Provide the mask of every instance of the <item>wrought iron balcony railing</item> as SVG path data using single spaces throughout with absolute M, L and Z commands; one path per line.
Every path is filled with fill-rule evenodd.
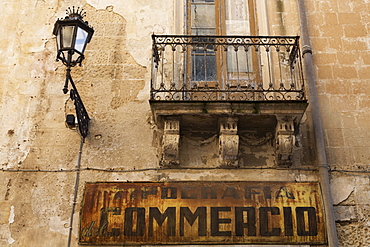
M 174 36 L 164 35 L 153 35 L 153 57 L 151 87 L 151 101 L 301 101 L 305 101 L 304 82 L 299 45 L 299 37 L 245 36 L 192 36 L 178 35 Z

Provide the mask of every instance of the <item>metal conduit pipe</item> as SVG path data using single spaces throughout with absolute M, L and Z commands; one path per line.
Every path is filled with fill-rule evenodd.
M 332 199 L 327 161 L 325 147 L 322 125 L 321 121 L 321 117 L 316 88 L 316 83 L 312 58 L 312 49 L 311 49 L 306 12 L 304 0 L 297 0 L 299 13 L 301 32 L 301 37 L 303 49 L 302 53 L 303 55 L 305 74 L 307 82 L 306 84 L 308 89 L 311 112 L 313 124 L 313 129 L 315 137 L 319 179 L 321 186 L 324 203 L 326 223 L 328 242 L 330 247 L 338 247 L 338 239 L 334 215 L 333 201 Z
M 73 226 L 73 220 L 75 211 L 75 207 L 77 203 L 77 198 L 79 185 L 81 166 L 81 162 L 82 150 L 84 142 L 84 138 L 82 136 L 81 138 L 80 146 L 79 150 L 77 164 L 77 168 L 75 184 L 73 201 L 71 213 L 69 228 L 68 243 L 68 245 L 66 246 L 70 247 L 71 245 L 72 234 Z

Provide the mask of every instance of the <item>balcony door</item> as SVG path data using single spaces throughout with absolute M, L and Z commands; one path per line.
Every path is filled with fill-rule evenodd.
M 254 0 L 187 0 L 187 34 L 195 36 L 191 42 L 200 44 L 192 47 L 188 52 L 187 73 L 187 81 L 194 83 L 199 87 L 206 85 L 213 88 L 218 81 L 219 87 L 223 87 L 227 83 L 233 85 L 242 80 L 246 85 L 250 81 L 254 80 L 256 76 L 252 74 L 253 68 L 257 63 L 255 54 L 251 51 L 239 50 L 237 51 L 231 46 L 226 49 L 220 47 L 216 48 L 212 43 L 214 43 L 212 36 L 226 35 L 235 36 L 247 36 L 256 35 L 256 29 Z

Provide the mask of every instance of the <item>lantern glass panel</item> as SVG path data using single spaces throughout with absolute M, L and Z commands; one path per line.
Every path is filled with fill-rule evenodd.
M 61 40 L 60 42 L 61 38 L 61 32 L 60 34 L 61 30 L 60 32 L 61 29 L 58 30 L 60 31 L 58 31 L 56 36 L 57 48 L 58 52 L 61 48 L 61 42 L 60 44 Z
M 60 48 L 64 49 L 68 48 L 72 48 L 74 35 L 75 26 L 63 26 L 61 27 L 62 39 L 62 47 Z
M 86 46 L 86 41 L 88 36 L 88 32 L 79 27 L 77 29 L 77 35 L 75 43 L 75 50 L 76 50 L 82 54 L 84 52 L 85 44 Z

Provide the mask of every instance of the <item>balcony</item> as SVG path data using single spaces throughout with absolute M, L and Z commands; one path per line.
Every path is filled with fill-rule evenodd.
M 153 35 L 153 57 L 150 96 L 150 102 L 155 121 L 163 131 L 163 155 L 162 160 L 164 165 L 179 164 L 179 152 L 180 136 L 186 133 L 195 131 L 216 133 L 219 137 L 220 143 L 219 152 L 221 156 L 220 160 L 221 165 L 232 166 L 237 166 L 239 157 L 239 137 L 242 138 L 243 133 L 252 134 L 266 140 L 268 135 L 274 142 L 274 153 L 277 164 L 290 165 L 292 157 L 296 131 L 307 105 L 299 44 L 299 37 L 287 36 L 281 37 L 259 36 L 219 36 Z
M 151 88 L 151 101 L 264 101 L 305 101 L 304 84 L 299 48 L 298 37 L 272 37 L 262 36 L 258 37 L 244 36 L 183 36 L 153 35 L 153 62 Z

